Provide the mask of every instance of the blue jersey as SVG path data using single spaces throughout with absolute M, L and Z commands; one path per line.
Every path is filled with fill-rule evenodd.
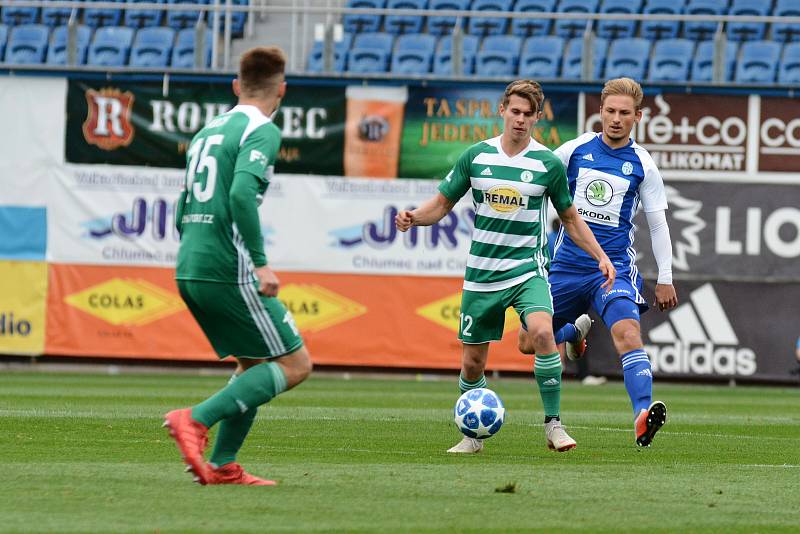
M 562 160 L 566 168 L 569 188 L 576 208 L 593 232 L 596 239 L 618 270 L 627 268 L 635 272 L 634 228 L 633 219 L 640 205 L 647 212 L 667 209 L 667 201 L 661 174 L 647 151 L 631 140 L 625 147 L 613 149 L 603 142 L 599 133 L 587 133 L 564 144 L 553 152 Z M 562 228 L 555 246 L 555 257 L 549 272 L 578 272 L 597 269 L 597 262 L 573 242 Z

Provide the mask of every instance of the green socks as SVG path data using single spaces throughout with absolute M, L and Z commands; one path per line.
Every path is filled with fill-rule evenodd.
M 535 377 L 543 404 L 545 417 L 559 417 L 560 413 L 560 399 L 562 366 L 559 352 L 546 355 L 536 355 L 534 369 Z
M 467 381 L 461 374 L 459 377 L 459 388 L 462 394 L 463 393 L 470 390 L 478 388 L 483 388 L 487 387 L 487 382 L 485 376 L 481 375 L 479 379 L 473 382 Z

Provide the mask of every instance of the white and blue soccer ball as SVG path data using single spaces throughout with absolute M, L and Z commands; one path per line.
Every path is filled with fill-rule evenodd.
M 459 430 L 467 437 L 479 439 L 486 439 L 497 433 L 504 423 L 505 409 L 501 400 L 495 392 L 487 388 L 476 388 L 463 393 L 456 403 L 454 410 L 454 421 Z

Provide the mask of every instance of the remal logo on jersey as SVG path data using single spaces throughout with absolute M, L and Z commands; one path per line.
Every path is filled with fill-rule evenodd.
M 690 302 L 680 305 L 669 313 L 668 320 L 648 331 L 649 343 L 644 348 L 650 356 L 653 370 L 665 373 L 734 376 L 749 376 L 754 374 L 757 368 L 756 355 L 752 349 L 740 347 L 738 338 L 712 285 L 707 283 L 690 293 Z
M 483 192 L 483 201 L 496 212 L 507 214 L 516 212 L 527 205 L 527 197 L 523 195 L 513 187 L 505 185 L 497 185 Z
M 613 195 L 613 189 L 611 185 L 608 181 L 601 179 L 596 179 L 589 183 L 586 188 L 585 193 L 587 201 L 594 206 L 603 206 L 609 203 Z
M 88 89 L 85 94 L 87 105 L 87 117 L 82 127 L 82 132 L 87 143 L 94 145 L 103 150 L 111 151 L 123 146 L 127 146 L 132 142 L 135 132 L 131 120 L 131 112 L 135 96 L 129 91 L 123 92 L 118 89 L 105 88 L 98 91 Z

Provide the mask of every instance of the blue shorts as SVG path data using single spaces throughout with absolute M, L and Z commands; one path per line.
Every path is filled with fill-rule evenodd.
M 634 319 L 638 321 L 641 313 L 645 312 L 649 307 L 641 292 L 643 283 L 641 276 L 626 269 L 618 272 L 614 285 L 610 292 L 606 294 L 606 288 L 601 287 L 605 280 L 603 274 L 599 271 L 576 273 L 560 272 L 550 273 L 549 278 L 554 309 L 553 326 L 555 332 L 566 324 L 574 322 L 577 317 L 587 312 L 590 306 L 609 328 L 618 321 L 624 319 Z M 614 300 L 614 306 L 608 305 Z M 629 302 L 630 306 L 625 305 L 625 301 Z

